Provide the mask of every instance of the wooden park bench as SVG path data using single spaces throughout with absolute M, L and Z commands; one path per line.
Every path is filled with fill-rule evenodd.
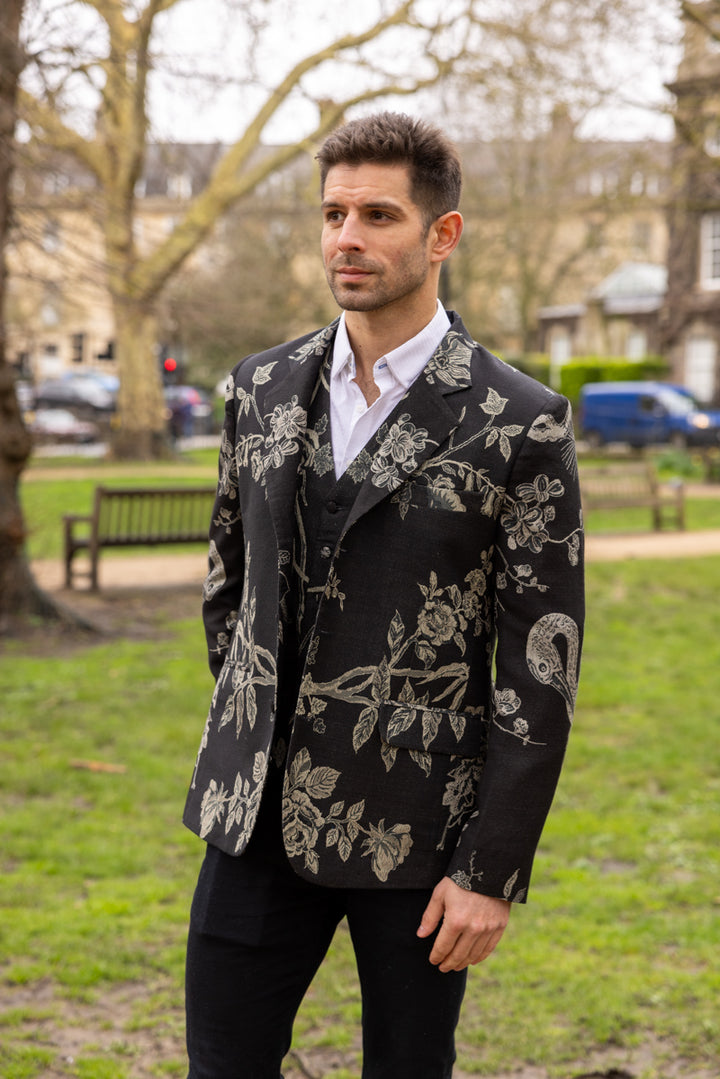
M 98 564 L 101 551 L 106 548 L 122 548 L 206 542 L 216 487 L 136 488 L 122 488 L 99 486 L 95 488 L 93 509 L 90 515 L 71 514 L 63 517 L 64 537 L 65 585 L 71 589 L 77 577 L 89 578 L 91 590 L 98 590 Z M 80 571 L 73 563 L 78 552 L 88 552 L 90 569 Z
M 653 530 L 660 531 L 665 525 L 677 529 L 684 529 L 685 524 L 684 489 L 682 483 L 670 484 L 661 484 L 652 465 L 647 462 L 616 461 L 595 465 L 580 466 L 580 485 L 583 508 L 586 517 L 592 510 L 648 507 L 651 511 Z

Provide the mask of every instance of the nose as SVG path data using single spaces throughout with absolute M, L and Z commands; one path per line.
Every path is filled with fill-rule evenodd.
M 338 249 L 344 252 L 361 250 L 364 246 L 359 219 L 355 214 L 348 213 L 343 222 L 342 227 L 338 235 L 337 242 Z

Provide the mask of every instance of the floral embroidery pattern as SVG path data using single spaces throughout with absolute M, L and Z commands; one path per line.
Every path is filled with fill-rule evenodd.
M 262 785 L 267 766 L 267 755 L 263 753 L 255 753 L 251 784 L 248 778 L 243 779 L 241 773 L 237 774 L 232 794 L 226 791 L 222 782 L 218 785 L 216 780 L 211 780 L 203 796 L 200 814 L 201 818 L 200 837 L 205 838 L 225 815 L 225 831 L 227 835 L 233 826 L 239 830 L 235 850 L 238 851 L 252 832 L 259 809 L 262 791 Z
M 386 882 L 390 873 L 402 863 L 412 847 L 411 830 L 409 824 L 396 824 L 386 829 L 384 820 L 364 828 L 360 822 L 364 811 L 364 799 L 346 809 L 343 801 L 334 802 L 324 814 L 315 802 L 326 800 L 333 794 L 340 773 L 331 767 L 313 767 L 309 752 L 302 748 L 292 761 L 284 781 L 282 826 L 286 851 L 290 857 L 303 857 L 305 869 L 316 874 L 319 868 L 319 858 L 316 848 L 324 830 L 326 847 L 336 847 L 340 859 L 346 863 L 351 854 L 354 843 L 361 834 L 365 835 L 362 845 L 362 855 L 371 857 L 371 869 L 379 881 Z
M 191 818 L 203 837 L 240 853 L 254 827 L 268 764 L 286 764 L 282 826 L 287 855 L 315 876 L 330 856 L 386 883 L 401 865 L 411 874 L 429 850 L 457 846 L 451 866 L 456 883 L 518 900 L 524 895 L 524 867 L 479 865 L 473 845 L 477 793 L 489 738 L 510 739 L 521 759 L 532 760 L 533 748 L 550 743 L 557 733 L 540 702 L 556 693 L 570 716 L 577 683 L 579 627 L 568 614 L 548 612 L 543 597 L 551 585 L 542 559 L 554 546 L 566 549 L 568 570 L 579 565 L 581 545 L 570 412 L 536 412 L 543 398 L 521 381 L 517 397 L 501 366 L 460 331 L 451 329 L 422 374 L 415 412 L 411 390 L 344 474 L 351 486 L 365 485 L 356 513 L 377 506 L 386 516 L 415 514 L 417 528 L 433 528 L 439 559 L 386 610 L 380 626 L 361 625 L 372 644 L 360 653 L 366 665 L 330 664 L 323 634 L 337 613 L 353 619 L 358 608 L 355 573 L 342 560 L 354 539 L 331 540 L 321 574 L 309 561 L 316 522 L 307 507 L 308 483 L 334 470 L 327 407 L 309 409 L 327 391 L 334 323 L 280 359 L 236 369 L 228 384 L 228 423 L 222 437 L 217 504 L 204 597 L 214 614 L 210 652 L 225 662 L 220 672 L 196 767 Z M 284 636 L 304 661 L 291 746 L 284 728 L 270 744 L 278 676 L 274 649 Z M 490 687 L 496 617 L 513 617 L 522 604 L 535 615 L 521 619 L 520 655 L 514 665 L 499 667 L 501 684 Z M 391 770 L 388 785 L 417 773 L 420 789 L 434 791 L 432 820 L 420 825 L 401 802 L 384 802 L 378 792 Z M 471 514 L 478 543 L 465 546 L 463 570 L 448 564 L 446 554 L 463 534 L 462 521 L 442 514 Z M 436 424 L 426 385 L 474 392 L 448 400 Z M 280 404 L 265 404 L 265 390 L 279 373 L 289 386 Z M 359 787 L 349 758 L 360 754 L 376 782 Z M 278 642 L 266 597 L 279 604 Z M 306 398 L 315 366 L 320 370 L 311 401 Z M 228 595 L 244 575 L 242 601 Z M 344 487 L 338 503 L 346 511 L 352 488 Z M 293 380 L 293 366 L 308 366 L 302 380 Z M 525 441 L 548 444 L 528 456 Z M 261 513 L 264 487 L 273 520 Z M 203 758 L 210 739 L 225 737 Z M 240 501 L 251 517 L 241 522 Z M 337 748 L 324 756 L 330 738 Z M 548 393 L 548 409 L 558 402 Z
M 380 706 L 383 701 L 398 700 L 402 705 L 423 705 L 426 728 L 424 742 L 426 749 L 437 732 L 433 727 L 442 713 L 433 714 L 432 705 L 457 713 L 461 707 L 470 673 L 469 664 L 461 660 L 466 650 L 465 632 L 471 624 L 475 637 L 489 627 L 489 609 L 487 583 L 490 561 L 486 552 L 481 567 L 466 576 L 467 589 L 463 592 L 456 586 L 440 587 L 435 573 L 431 573 L 428 583 L 418 586 L 426 602 L 418 610 L 415 630 L 409 634 L 397 610 L 387 634 L 387 652 L 378 666 L 352 668 L 331 682 L 316 683 L 310 673 L 306 673 L 301 686 L 300 701 L 305 709 L 310 698 L 335 699 L 362 706 L 353 734 L 353 747 L 356 754 L 372 735 L 378 723 Z M 383 745 L 383 757 L 386 769 L 391 770 L 396 758 L 395 746 Z M 419 767 L 428 774 L 431 765 L 426 753 L 412 754 Z M 455 652 L 445 663 L 436 666 L 440 650 L 452 646 Z M 458 714 L 452 721 L 457 724 L 455 732 L 458 741 L 464 732 L 464 718 Z M 394 722 L 402 724 L 403 713 L 399 711 Z M 423 688 L 424 692 L 418 697 L 413 685 Z M 414 720 L 414 712 L 408 710 L 409 722 Z M 308 656 L 307 667 L 309 672 L 312 657 Z M 399 685 L 394 694 L 393 683 L 397 681 Z
M 387 424 L 383 425 L 377 435 L 378 449 L 372 460 L 371 467 L 372 481 L 375 486 L 395 490 L 402 482 L 403 476 L 413 472 L 417 466 L 416 455 L 424 451 L 428 443 L 428 431 L 423 428 L 418 428 L 411 422 L 409 414 L 404 413 L 388 428 Z

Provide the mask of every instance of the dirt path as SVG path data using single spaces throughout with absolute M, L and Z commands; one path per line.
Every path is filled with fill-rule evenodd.
M 633 559 L 695 557 L 720 554 L 720 529 L 688 532 L 635 533 L 606 535 L 591 535 L 586 538 L 586 550 L 588 562 Z M 207 562 L 204 552 L 157 554 L 127 556 L 107 555 L 100 560 L 100 590 L 128 587 L 172 587 L 197 584 L 199 590 L 205 574 Z M 64 591 L 64 571 L 60 560 L 40 560 L 32 563 L 36 579 L 42 588 L 50 592 Z M 68 600 L 79 592 L 63 592 Z

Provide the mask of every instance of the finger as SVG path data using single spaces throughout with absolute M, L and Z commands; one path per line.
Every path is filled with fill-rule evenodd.
M 501 928 L 488 934 L 487 938 L 478 940 L 471 952 L 470 963 L 472 965 L 478 964 L 486 959 L 492 954 L 502 938 L 503 932 Z
M 442 917 L 444 909 L 444 905 L 442 901 L 433 894 L 425 910 L 422 915 L 420 925 L 417 931 L 417 936 L 422 937 L 427 937 L 436 929 Z
M 462 938 L 462 933 L 450 927 L 446 918 L 439 931 L 429 958 L 430 963 L 440 966 L 441 970 L 454 969 L 452 965 L 445 967 L 451 956 L 461 957 L 462 953 L 469 954 L 469 946 L 463 948 L 460 942 Z

